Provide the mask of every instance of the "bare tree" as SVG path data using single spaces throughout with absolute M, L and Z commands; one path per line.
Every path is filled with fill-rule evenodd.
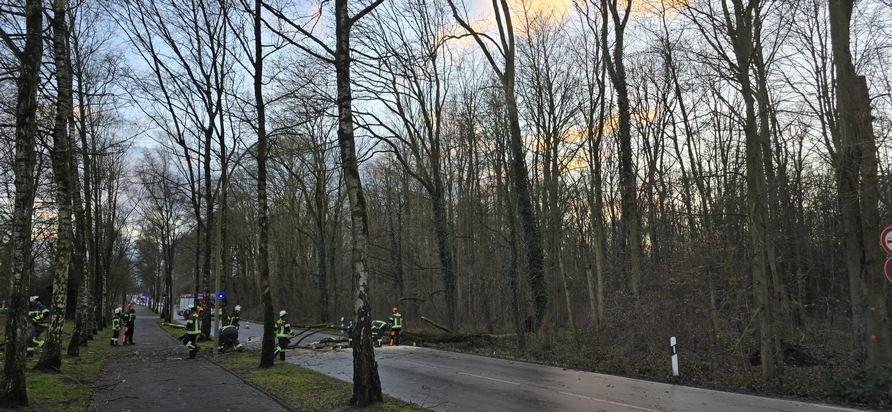
M 504 96 L 510 137 L 508 146 L 511 154 L 511 161 L 508 169 L 517 202 L 517 216 L 521 227 L 520 236 L 523 242 L 529 281 L 534 320 L 534 327 L 542 339 L 541 343 L 548 344 L 549 332 L 540 329 L 547 324 L 548 294 L 544 270 L 544 256 L 540 226 L 532 202 L 526 158 L 520 125 L 519 112 L 515 88 L 516 72 L 515 58 L 516 54 L 515 35 L 511 17 L 511 10 L 507 0 L 493 2 L 493 12 L 496 16 L 499 38 L 495 39 L 472 28 L 467 18 L 462 16 L 455 2 L 448 0 L 455 19 L 474 39 L 485 56 L 499 81 Z
M 57 220 L 56 253 L 53 270 L 53 293 L 49 326 L 43 354 L 33 369 L 45 371 L 58 371 L 61 367 L 61 357 L 62 335 L 67 306 L 69 267 L 71 261 L 73 232 L 72 223 L 72 181 L 78 176 L 70 169 L 73 163 L 70 158 L 72 145 L 69 122 L 72 116 L 72 78 L 67 10 L 69 6 L 67 0 L 54 0 L 52 5 L 53 13 L 51 24 L 53 31 L 53 44 L 57 85 L 57 95 L 53 133 L 54 145 L 52 155 L 53 174 L 56 182 L 56 200 Z
M 634 296 L 638 295 L 642 272 L 641 265 L 642 258 L 640 224 L 636 186 L 636 170 L 632 156 L 631 123 L 631 111 L 626 70 L 624 59 L 625 33 L 632 7 L 632 0 L 601 0 L 600 6 L 602 27 L 601 38 L 604 60 L 615 92 L 618 112 L 617 138 L 619 143 L 619 163 L 622 223 L 622 238 L 620 242 L 624 250 L 624 270 L 628 270 L 628 278 L 630 291 Z M 613 44 L 611 50 L 609 30 L 612 26 L 613 32 Z
M 714 9 L 712 3 L 707 3 L 706 9 L 700 10 L 693 7 L 687 9 L 692 12 L 693 20 L 726 67 L 730 69 L 744 103 L 745 110 L 742 119 L 745 141 L 745 152 L 748 222 L 752 248 L 752 275 L 756 315 L 759 321 L 760 356 L 763 380 L 770 381 L 782 372 L 781 352 L 774 346 L 774 339 L 778 334 L 771 304 L 771 274 L 768 264 L 769 241 L 767 230 L 769 215 L 763 141 L 764 135 L 760 133 L 757 111 L 756 87 L 753 83 L 753 60 L 756 48 L 762 47 L 759 31 L 763 0 L 722 0 L 719 9 Z M 730 44 L 733 55 L 728 55 L 723 47 L 725 40 Z
M 161 273 L 164 283 L 161 296 L 164 302 L 160 315 L 168 322 L 173 322 L 173 272 L 176 247 L 186 232 L 186 201 L 182 194 L 182 177 L 174 173 L 169 156 L 161 147 L 152 152 L 146 152 L 143 158 L 145 162 L 139 169 L 138 178 L 144 191 L 141 196 L 143 208 L 140 212 L 143 219 L 157 237 L 152 244 L 158 249 Z
M 830 23 L 832 50 L 836 70 L 837 86 L 837 108 L 839 112 L 840 142 L 837 169 L 840 201 L 845 230 L 846 256 L 855 329 L 855 340 L 866 356 L 865 367 L 880 365 L 892 360 L 884 280 L 876 274 L 881 272 L 882 263 L 880 246 L 876 243 L 876 235 L 881 227 L 878 212 L 877 150 L 870 111 L 870 98 L 866 78 L 857 74 L 850 49 L 851 38 L 850 29 L 854 0 L 830 0 Z
M 151 78 L 134 77 L 134 97 L 147 101 L 138 103 L 141 108 L 166 135 L 169 140 L 163 143 L 172 144 L 180 149 L 184 175 L 189 177 L 191 199 L 198 227 L 202 234 L 200 250 L 196 250 L 196 293 L 201 289 L 205 296 L 211 297 L 211 268 L 221 251 L 217 245 L 217 236 L 223 236 L 223 227 L 218 228 L 218 220 L 223 210 L 216 209 L 226 186 L 225 180 L 228 166 L 226 122 L 224 109 L 228 106 L 226 91 L 231 85 L 233 63 L 227 46 L 231 36 L 224 18 L 231 6 L 226 2 L 215 1 L 190 4 L 190 13 L 180 13 L 181 4 L 164 0 L 142 0 L 135 2 L 125 2 L 119 13 L 119 22 L 151 70 Z M 203 313 L 202 332 L 210 336 L 211 311 L 206 309 Z M 215 166 L 219 167 L 220 173 L 219 179 L 214 179 Z M 204 299 L 203 304 L 208 309 L 212 299 Z
M 541 199 L 543 222 L 543 237 L 546 250 L 545 266 L 551 280 L 562 286 L 564 298 L 564 310 L 576 343 L 578 344 L 577 313 L 574 308 L 566 260 L 564 243 L 566 235 L 564 224 L 570 198 L 565 181 L 569 168 L 583 144 L 571 142 L 579 114 L 578 88 L 581 62 L 571 50 L 576 47 L 576 39 L 570 36 L 565 19 L 558 15 L 548 14 L 528 10 L 521 14 L 523 21 L 523 33 L 519 49 L 519 75 L 518 90 L 521 97 L 521 107 L 526 113 L 531 130 L 536 139 L 533 168 L 535 176 L 540 174 L 537 169 L 541 168 L 542 181 L 538 186 Z
M 371 317 L 368 258 L 369 235 L 367 206 L 360 176 L 356 151 L 352 99 L 351 68 L 352 59 L 350 42 L 351 32 L 356 22 L 380 5 L 384 0 L 377 0 L 350 16 L 349 0 L 335 0 L 335 44 L 333 48 L 327 45 L 302 26 L 287 18 L 281 11 L 264 4 L 276 17 L 307 38 L 323 51 L 313 50 L 300 43 L 292 43 L 326 63 L 334 65 L 337 85 L 336 100 L 338 115 L 338 139 L 345 184 L 349 201 L 352 227 L 352 248 L 353 282 L 355 288 L 355 309 L 356 321 L 353 331 L 354 381 L 351 405 L 362 407 L 383 400 L 371 338 Z M 280 30 L 270 27 L 278 33 L 284 35 Z
M 394 115 L 397 124 L 388 123 L 383 114 L 363 112 L 363 116 L 374 120 L 364 127 L 388 145 L 409 174 L 421 185 L 430 198 L 433 217 L 433 227 L 441 269 L 446 311 L 447 325 L 451 328 L 455 327 L 457 304 L 457 277 L 455 263 L 452 222 L 447 211 L 447 190 L 445 176 L 446 139 L 444 135 L 444 108 L 448 90 L 450 54 L 446 41 L 450 38 L 445 20 L 446 11 L 442 2 L 420 2 L 411 0 L 405 3 L 389 5 L 371 16 L 365 30 L 368 45 L 376 57 L 371 60 L 366 75 L 370 84 L 368 92 L 377 97 L 387 110 L 383 113 Z M 378 133 L 379 128 L 385 131 Z
M 13 253 L 12 266 L 12 280 L 10 293 L 9 310 L 6 322 L 3 372 L 0 376 L 0 406 L 28 406 L 28 401 L 25 374 L 25 315 L 28 306 L 25 289 L 30 282 L 32 274 L 32 215 L 34 203 L 36 153 L 35 148 L 37 133 L 37 96 L 40 85 L 40 70 L 43 48 L 42 34 L 43 26 L 43 2 L 39 0 L 27 0 L 24 5 L 23 15 L 25 19 L 25 43 L 21 48 L 12 41 L 8 33 L 0 30 L 0 36 L 18 59 L 15 141 L 15 203 L 13 217 L 12 246 Z

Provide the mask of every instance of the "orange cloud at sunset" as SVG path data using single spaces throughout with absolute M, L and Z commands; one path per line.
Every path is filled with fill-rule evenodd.
M 543 17 L 558 17 L 575 10 L 574 2 L 588 2 L 593 6 L 600 6 L 600 0 L 507 0 L 512 9 L 516 13 L 526 10 L 533 15 Z M 685 6 L 691 2 L 687 0 L 632 0 L 631 6 L 633 14 L 661 14 L 665 12 L 672 13 L 674 9 Z M 620 9 L 624 8 L 625 4 L 624 0 L 618 0 Z M 481 0 L 477 0 L 482 7 L 486 7 Z

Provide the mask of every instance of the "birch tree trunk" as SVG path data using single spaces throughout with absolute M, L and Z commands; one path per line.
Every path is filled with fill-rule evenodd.
M 61 355 L 62 337 L 67 303 L 69 268 L 72 250 L 72 174 L 70 157 L 71 145 L 69 131 L 69 122 L 72 112 L 72 79 L 69 46 L 69 33 L 67 21 L 68 0 L 54 0 L 51 23 L 53 30 L 53 43 L 57 84 L 57 95 L 55 119 L 52 135 L 54 143 L 52 155 L 52 165 L 56 186 L 57 222 L 56 253 L 53 268 L 53 293 L 50 311 L 50 321 L 43 353 L 38 363 L 34 366 L 35 370 L 49 371 L 61 369 Z
M 351 406 L 364 407 L 375 402 L 384 402 L 371 338 L 371 298 L 369 286 L 368 253 L 369 235 L 367 205 L 360 176 L 355 146 L 354 127 L 352 107 L 352 93 L 350 77 L 350 38 L 352 26 L 357 19 L 382 2 L 379 0 L 354 17 L 349 17 L 348 0 L 335 0 L 336 40 L 334 54 L 334 61 L 336 72 L 338 121 L 338 139 L 344 178 L 348 196 L 351 219 L 352 260 L 354 292 L 354 309 L 357 322 L 353 332 L 353 395 L 350 401 Z
M 20 59 L 17 83 L 16 123 L 15 128 L 15 200 L 12 223 L 12 246 L 13 252 L 9 310 L 6 322 L 3 371 L 0 377 L 0 407 L 28 406 L 25 372 L 26 329 L 28 323 L 24 315 L 28 310 L 25 287 L 30 283 L 32 272 L 32 219 L 35 191 L 34 169 L 36 164 L 37 110 L 37 96 L 40 85 L 40 68 L 43 49 L 42 36 L 42 0 L 29 0 L 25 2 L 24 12 L 26 33 L 24 49 L 17 51 Z

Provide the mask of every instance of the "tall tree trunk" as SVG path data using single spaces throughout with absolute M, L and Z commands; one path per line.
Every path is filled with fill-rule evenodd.
M 33 369 L 44 371 L 57 370 L 61 369 L 61 356 L 62 336 L 67 304 L 69 268 L 72 250 L 72 171 L 70 167 L 71 140 L 69 133 L 69 122 L 72 112 L 72 79 L 69 46 L 69 32 L 67 22 L 67 12 L 68 5 L 66 0 L 53 0 L 53 18 L 51 19 L 57 83 L 57 95 L 55 119 L 52 135 L 54 143 L 52 158 L 52 165 L 56 186 L 57 222 L 56 255 L 53 267 L 53 292 L 49 326 L 43 354 Z
M 526 155 L 521 133 L 516 94 L 514 88 L 515 84 L 514 55 L 512 47 L 510 60 L 506 57 L 506 70 L 501 82 L 505 94 L 509 131 L 509 150 L 511 154 L 509 173 L 517 202 L 517 209 L 525 255 L 534 317 L 534 328 L 538 331 L 542 326 L 547 315 L 548 301 L 548 291 L 544 270 L 544 257 L 540 227 L 533 204 L 529 186 L 527 166 L 525 159 Z
M 25 376 L 26 324 L 25 314 L 28 308 L 25 287 L 30 284 L 32 271 L 32 219 L 35 191 L 34 169 L 36 164 L 37 110 L 37 95 L 39 88 L 41 58 L 43 50 L 42 35 L 42 14 L 43 2 L 39 0 L 27 0 L 24 8 L 26 35 L 24 48 L 21 52 L 17 85 L 15 163 L 15 201 L 13 215 L 12 245 L 13 251 L 9 314 L 6 321 L 3 371 L 0 377 L 0 407 L 28 406 L 27 389 Z
M 350 36 L 354 21 L 384 1 L 378 0 L 354 17 L 349 16 L 348 0 L 335 0 L 335 38 L 334 61 L 336 76 L 338 120 L 338 140 L 351 217 L 352 262 L 354 291 L 354 307 L 356 322 L 353 331 L 353 394 L 349 404 L 358 407 L 364 407 L 375 402 L 383 402 L 383 396 L 371 339 L 371 296 L 369 287 L 368 252 L 369 235 L 367 205 L 358 167 L 355 144 L 350 73 Z
M 265 120 L 265 101 L 263 95 L 263 61 L 264 55 L 262 31 L 262 16 L 263 4 L 262 0 L 255 0 L 253 14 L 254 55 L 253 60 L 254 67 L 253 80 L 253 87 L 257 118 L 256 130 L 257 134 L 257 189 L 259 237 L 258 242 L 258 267 L 264 319 L 264 329 L 259 367 L 264 368 L 273 367 L 275 360 L 275 325 L 274 305 L 271 287 L 269 259 L 269 212 L 267 194 L 267 162 L 269 151 Z
M 623 266 L 627 276 L 629 289 L 633 296 L 638 296 L 642 272 L 641 266 L 642 254 L 640 220 L 637 201 L 636 180 L 636 170 L 632 156 L 631 127 L 631 112 L 624 58 L 624 32 L 631 10 L 631 0 L 627 1 L 623 11 L 618 8 L 619 1 L 602 0 L 602 46 L 608 74 L 615 89 L 618 114 L 618 132 L 620 162 L 619 166 L 622 222 L 620 243 L 624 250 Z M 612 54 L 608 44 L 608 23 L 612 18 L 614 33 L 614 45 Z
M 318 275 L 318 285 L 320 297 L 319 306 L 319 315 L 321 323 L 328 323 L 330 316 L 330 301 L 329 274 L 327 268 L 328 239 L 327 234 L 328 202 L 325 195 L 327 192 L 326 188 L 327 176 L 324 160 L 324 155 L 316 154 L 316 181 L 314 193 L 315 211 L 316 240 L 315 244 L 316 252 L 316 264 Z
M 82 184 L 78 176 L 76 156 L 70 156 L 71 163 L 69 167 L 74 178 L 72 182 L 73 203 L 76 229 L 75 233 L 73 262 L 76 270 L 76 282 L 78 289 L 76 302 L 75 323 L 67 350 L 67 356 L 79 356 L 80 347 L 87 344 L 89 333 L 90 308 L 92 286 L 91 277 L 95 260 L 92 226 L 91 189 L 90 182 L 92 178 L 91 152 L 87 140 L 88 127 L 87 118 L 87 93 L 84 86 L 86 66 L 84 57 L 81 52 L 79 37 L 75 34 L 72 38 L 73 67 L 72 75 L 78 78 L 77 98 L 78 102 L 77 131 L 80 142 L 80 156 L 84 170 Z
M 445 292 L 445 299 L 447 307 L 447 324 L 450 329 L 455 329 L 457 302 L 457 280 L 452 243 L 449 234 L 449 220 L 443 184 L 438 160 L 434 160 L 432 168 L 434 189 L 431 194 L 433 218 L 438 254 L 440 260 Z
M 592 276 L 592 268 L 587 269 L 587 278 L 589 293 L 591 315 L 595 320 L 596 328 L 600 329 L 605 319 L 604 263 L 605 257 L 605 228 L 603 215 L 604 205 L 602 186 L 603 182 L 601 159 L 601 143 L 603 139 L 607 108 L 606 101 L 606 65 L 601 65 L 598 76 L 594 79 L 597 89 L 596 93 L 593 86 L 589 85 L 588 98 L 589 107 L 586 117 L 586 128 L 587 162 L 589 170 L 590 180 L 586 188 L 586 194 L 588 202 L 588 212 L 591 217 L 587 228 L 591 235 L 592 243 L 587 253 L 594 267 L 594 280 Z
M 761 7 L 757 5 L 754 10 L 753 23 L 753 44 L 752 63 L 755 73 L 756 88 L 755 97 L 758 110 L 758 133 L 762 149 L 762 158 L 766 189 L 767 203 L 764 213 L 765 225 L 764 240 L 765 238 L 766 266 L 771 287 L 770 302 L 772 318 L 772 334 L 776 339 L 774 360 L 778 374 L 783 374 L 783 351 L 779 349 L 783 346 L 784 333 L 788 326 L 788 306 L 781 265 L 777 256 L 777 243 L 780 231 L 779 227 L 781 210 L 778 193 L 779 189 L 777 174 L 774 169 L 771 129 L 771 119 L 774 109 L 771 104 L 768 88 L 768 67 L 764 57 L 761 35 L 762 20 Z
M 734 10 L 729 10 L 726 0 L 722 3 L 725 16 L 725 20 L 729 22 L 727 29 L 734 50 L 737 72 L 735 73 L 745 105 L 744 130 L 748 221 L 752 247 L 752 271 L 754 302 L 759 324 L 760 351 L 763 381 L 772 381 L 778 373 L 775 355 L 773 318 L 770 300 L 770 280 L 766 262 L 767 250 L 767 227 L 766 185 L 761 136 L 757 127 L 756 101 L 750 79 L 754 46 L 753 31 L 754 14 L 760 0 L 750 0 L 745 6 L 742 0 L 732 0 Z
M 839 113 L 840 143 L 836 165 L 839 190 L 839 198 L 845 231 L 847 265 L 853 314 L 854 340 L 859 351 L 865 355 L 865 367 L 869 368 L 892 360 L 885 295 L 885 286 L 881 276 L 882 268 L 881 254 L 876 239 L 880 229 L 878 209 L 877 175 L 877 159 L 875 137 L 873 133 L 869 95 L 865 78 L 856 74 L 850 49 L 850 27 L 854 0 L 830 0 L 829 16 L 830 20 L 832 50 L 836 68 L 837 88 L 837 108 Z
M 544 256 L 540 226 L 533 204 L 526 161 L 526 152 L 521 131 L 515 87 L 516 71 L 515 60 L 516 48 L 510 7 L 506 1 L 493 2 L 494 12 L 503 17 L 499 22 L 501 53 L 503 57 L 503 68 L 498 66 L 486 45 L 487 41 L 461 17 L 454 1 L 449 0 L 449 5 L 458 23 L 473 36 L 486 55 L 489 62 L 500 81 L 505 100 L 505 107 L 508 120 L 508 148 L 511 155 L 509 171 L 510 180 L 516 196 L 518 216 L 521 228 L 520 233 L 523 244 L 534 318 L 534 327 L 538 333 L 545 321 L 548 310 L 548 297 L 547 282 L 544 271 Z M 541 338 L 551 338 L 541 334 Z
M 211 267 L 216 255 L 219 251 L 214 246 L 216 228 L 216 219 L 218 219 L 213 192 L 211 161 L 211 145 L 213 141 L 213 124 L 210 120 L 204 131 L 204 148 L 202 160 L 204 171 L 203 182 L 204 186 L 203 191 L 205 202 L 205 215 L 206 223 L 202 247 L 203 253 L 201 271 L 201 284 L 204 298 L 202 302 L 203 311 L 201 313 L 201 333 L 211 337 L 212 315 L 210 308 L 211 299 L 216 299 L 216 292 L 211 292 Z M 208 113 L 209 118 L 213 119 L 213 113 Z

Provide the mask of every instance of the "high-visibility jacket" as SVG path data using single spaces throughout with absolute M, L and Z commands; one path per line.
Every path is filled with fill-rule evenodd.
M 128 326 L 133 326 L 136 318 L 136 314 L 134 309 L 131 308 L 128 313 L 123 314 L 124 320 Z
M 39 302 L 35 302 L 32 306 L 28 313 L 29 318 L 33 325 L 38 326 L 42 326 L 44 327 L 48 326 L 49 315 L 50 311 L 44 305 Z
M 189 316 L 185 326 L 186 333 L 191 335 L 196 334 L 200 334 L 200 323 L 199 316 L 197 312 L 192 312 Z
M 371 332 L 374 338 L 378 333 L 379 331 L 387 327 L 387 322 L 386 322 L 379 320 L 375 320 L 371 322 Z
M 234 327 L 237 329 L 239 328 L 240 316 L 239 312 L 234 311 L 224 319 L 224 323 L 221 330 L 225 330 Z
M 390 317 L 390 319 L 391 329 L 396 330 L 401 330 L 402 326 L 402 317 L 400 313 L 396 312 Z
M 291 330 L 291 325 L 283 318 L 281 318 L 276 321 L 276 338 L 286 338 L 290 336 Z
M 113 330 L 120 330 L 121 328 L 121 320 L 119 316 L 117 315 L 115 315 L 112 319 L 112 326 Z

